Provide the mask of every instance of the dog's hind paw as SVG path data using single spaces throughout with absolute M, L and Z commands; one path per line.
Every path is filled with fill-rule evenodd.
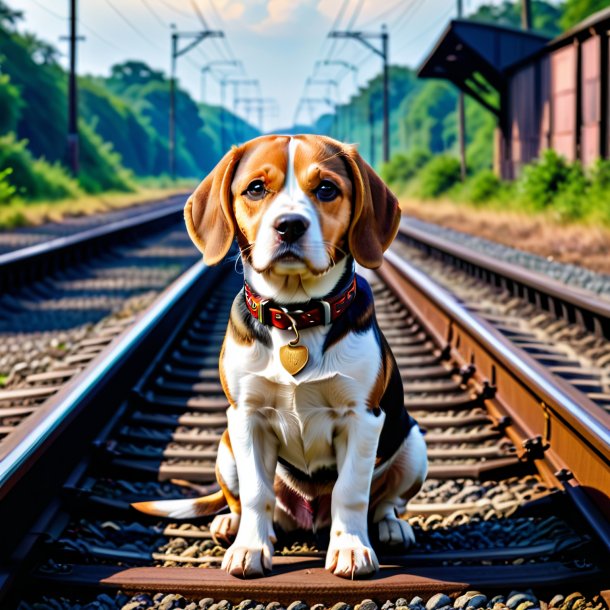
M 225 553 L 221 567 L 230 574 L 237 577 L 244 578 L 255 577 L 264 575 L 272 570 L 272 559 L 273 549 L 265 544 L 262 548 L 250 548 L 233 544 Z
M 408 522 L 398 518 L 386 516 L 377 523 L 379 540 L 381 544 L 395 547 L 400 546 L 406 549 L 412 546 L 415 542 L 415 536 L 412 528 Z
M 230 513 L 216 516 L 210 525 L 210 531 L 214 540 L 217 542 L 223 542 L 230 545 L 234 540 L 238 531 L 241 515 L 237 513 Z
M 332 540 L 327 552 L 325 568 L 338 576 L 352 579 L 367 576 L 375 572 L 379 569 L 379 564 L 375 553 L 371 547 L 362 543 L 358 536 L 344 533 Z

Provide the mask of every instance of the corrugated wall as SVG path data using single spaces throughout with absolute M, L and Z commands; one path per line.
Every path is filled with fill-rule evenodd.
M 601 125 L 601 38 L 597 35 L 583 42 L 581 49 L 581 83 L 582 99 L 581 116 L 582 116 L 580 157 L 584 165 L 589 165 L 600 157 Z
M 557 152 L 573 162 L 576 158 L 576 128 L 577 80 L 577 45 L 571 45 L 552 52 L 550 57 L 551 63 L 551 145 Z

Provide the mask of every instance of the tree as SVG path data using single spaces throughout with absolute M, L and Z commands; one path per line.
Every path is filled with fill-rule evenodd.
M 561 24 L 564 29 L 568 29 L 578 24 L 578 23 L 594 13 L 610 6 L 610 0 L 566 0 L 563 15 L 561 19 Z
M 122 63 L 111 66 L 111 73 L 110 80 L 115 82 L 124 88 L 136 85 L 144 85 L 150 82 L 163 82 L 165 79 L 162 72 L 154 70 L 145 63 L 141 61 L 130 60 Z
M 23 12 L 12 9 L 1 0 L 0 1 L 0 26 L 5 27 L 10 30 L 14 30 L 16 27 L 19 21 L 23 19 Z

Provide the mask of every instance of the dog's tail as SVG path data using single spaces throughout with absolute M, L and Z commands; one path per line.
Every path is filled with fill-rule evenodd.
M 197 498 L 175 500 L 149 501 L 132 503 L 132 507 L 141 512 L 151 515 L 168 518 L 177 519 L 184 519 L 202 517 L 214 515 L 227 506 L 227 501 L 222 490 L 220 490 L 209 495 Z

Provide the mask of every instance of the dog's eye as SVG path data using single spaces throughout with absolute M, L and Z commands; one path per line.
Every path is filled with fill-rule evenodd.
M 261 200 L 267 193 L 265 186 L 262 180 L 255 180 L 249 184 L 244 194 L 248 196 L 249 199 L 254 200 Z
M 315 193 L 318 199 L 323 202 L 329 202 L 333 200 L 338 196 L 339 192 L 338 188 L 330 181 L 324 180 L 320 184 L 316 190 Z

